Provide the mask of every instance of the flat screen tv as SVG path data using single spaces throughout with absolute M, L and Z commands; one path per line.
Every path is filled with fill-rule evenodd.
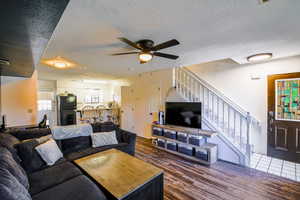
M 167 102 L 166 105 L 165 123 L 168 125 L 182 126 L 184 127 L 197 128 L 201 129 L 201 112 L 202 114 L 201 109 L 202 107 L 200 102 L 195 103 L 193 102 Z

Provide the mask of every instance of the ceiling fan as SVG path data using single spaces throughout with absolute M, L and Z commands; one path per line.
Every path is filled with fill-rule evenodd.
M 146 39 L 144 40 L 140 40 L 136 42 L 133 42 L 125 38 L 122 37 L 117 39 L 140 51 L 131 52 L 119 53 L 111 54 L 114 56 L 123 55 L 134 54 L 138 54 L 139 56 L 140 63 L 143 64 L 148 62 L 155 56 L 163 57 L 168 59 L 172 59 L 174 60 L 178 58 L 180 56 L 158 52 L 156 51 L 163 49 L 171 47 L 180 44 L 176 39 L 173 39 L 157 45 L 154 45 L 154 41 Z

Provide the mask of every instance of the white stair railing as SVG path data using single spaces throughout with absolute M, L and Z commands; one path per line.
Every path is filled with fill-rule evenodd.
M 252 147 L 250 141 L 250 137 L 252 133 L 261 131 L 260 123 L 256 119 L 234 102 L 225 96 L 220 92 L 212 86 L 189 70 L 185 68 L 180 67 L 178 68 L 174 68 L 173 75 L 173 83 L 176 88 L 176 91 L 184 97 L 187 101 L 194 102 L 202 102 L 202 109 L 203 119 L 209 123 L 220 133 L 225 137 L 237 148 L 246 156 L 248 163 L 249 161 Z

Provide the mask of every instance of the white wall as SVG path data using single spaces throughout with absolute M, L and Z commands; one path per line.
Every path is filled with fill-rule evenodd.
M 226 61 L 214 62 L 203 64 L 188 66 L 189 69 L 195 73 L 201 78 L 205 80 L 239 105 L 249 112 L 261 122 L 262 126 L 262 135 L 251 135 L 251 140 L 255 146 L 255 151 L 261 153 L 266 153 L 267 149 L 267 75 L 296 72 L 300 72 L 300 56 L 283 59 L 259 64 L 239 65 Z
M 57 89 L 56 82 L 55 80 L 38 80 L 38 90 L 41 91 L 49 91 L 56 92 L 56 87 Z
M 121 105 L 124 112 L 122 115 L 123 121 L 130 122 L 133 126 L 128 126 L 128 124 L 121 124 L 122 128 L 124 128 L 137 134 L 142 137 L 151 138 L 151 125 L 153 120 L 157 120 L 157 114 L 160 108 L 162 109 L 164 105 L 165 98 L 168 91 L 172 85 L 172 69 L 167 70 L 163 70 L 152 72 L 144 73 L 134 76 L 129 77 L 125 80 L 130 84 L 126 90 L 122 89 L 122 96 Z
M 19 126 L 36 124 L 37 122 L 37 72 L 34 72 L 31 78 L 25 78 L 13 77 L 1 76 L 1 114 L 6 116 L 7 126 Z

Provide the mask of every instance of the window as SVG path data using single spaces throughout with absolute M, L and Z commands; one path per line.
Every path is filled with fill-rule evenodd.
M 300 78 L 295 78 L 297 79 L 285 79 L 277 80 L 275 81 L 276 93 L 275 92 L 276 100 L 276 105 L 275 110 L 276 108 L 276 120 L 295 121 L 300 121 Z
M 103 103 L 104 101 L 104 96 L 102 92 L 101 91 L 100 95 L 89 95 L 85 96 L 85 103 L 90 104 L 96 104 Z
M 40 111 L 45 110 L 43 111 L 48 110 L 52 110 L 52 101 L 50 100 L 38 100 L 38 111 Z

